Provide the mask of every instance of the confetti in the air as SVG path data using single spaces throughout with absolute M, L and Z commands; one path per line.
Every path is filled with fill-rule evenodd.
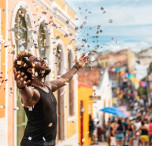
M 31 142 L 32 138 L 31 135 L 30 137 L 29 135 L 28 140 L 30 140 Z
M 49 127 L 52 127 L 53 123 L 51 123 L 47 126 Z

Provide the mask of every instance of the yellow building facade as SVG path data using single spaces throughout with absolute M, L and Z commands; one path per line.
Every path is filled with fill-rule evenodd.
M 78 118 L 79 116 L 78 121 L 78 125 L 79 141 L 79 145 L 88 146 L 91 142 L 91 138 L 89 136 L 89 116 L 90 114 L 93 118 L 93 100 L 90 99 L 90 98 L 93 94 L 93 90 L 92 86 L 91 86 L 80 84 L 78 87 Z
M 50 76 L 46 78 L 48 82 L 59 77 L 63 74 L 73 66 L 73 61 L 75 57 L 75 41 L 74 43 L 76 25 L 75 24 L 75 12 L 68 4 L 65 0 L 0 0 L 0 131 L 4 131 L 0 133 L 0 145 L 7 146 L 18 146 L 23 135 L 27 120 L 22 106 L 20 100 L 21 99 L 16 87 L 13 76 L 13 61 L 18 53 L 23 51 L 27 51 L 39 57 L 47 58 L 46 59 L 52 71 Z M 75 76 L 70 83 L 55 93 L 58 103 L 57 110 L 58 120 L 57 137 L 57 141 L 58 145 L 67 144 L 67 145 L 72 141 L 77 144 L 78 138 L 78 132 L 77 128 L 78 116 L 78 110 L 76 105 L 77 101 L 77 77 Z

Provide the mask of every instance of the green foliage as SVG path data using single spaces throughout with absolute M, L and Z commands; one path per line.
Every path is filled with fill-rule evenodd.
M 140 95 L 140 96 L 147 95 L 147 88 L 145 87 L 139 86 L 138 91 Z
M 141 97 L 144 95 L 148 96 L 147 95 L 147 87 L 145 87 L 139 86 L 138 89 L 138 91 Z M 147 77 L 145 77 L 140 81 L 144 81 L 147 82 Z
M 147 95 L 147 91 L 149 90 L 149 88 L 147 89 L 147 87 L 143 87 L 141 85 L 138 89 L 138 91 L 140 95 L 140 96 L 145 95 Z M 147 76 L 142 79 L 142 81 L 148 82 L 147 77 L 148 75 L 152 73 L 152 61 L 149 66 Z
M 148 69 L 148 74 L 152 73 L 152 62 L 151 62 Z

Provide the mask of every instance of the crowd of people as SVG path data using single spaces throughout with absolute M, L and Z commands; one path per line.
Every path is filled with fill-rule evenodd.
M 98 136 L 93 136 L 98 138 L 98 141 L 107 141 L 108 145 L 111 146 L 152 146 L 152 113 L 151 106 L 148 102 L 148 101 L 142 98 L 138 99 L 131 99 L 130 98 L 129 103 L 131 102 L 129 109 L 130 109 L 131 116 L 126 118 L 116 117 L 110 118 L 107 124 L 100 126 L 96 125 L 96 129 L 95 134 Z
M 142 117 L 138 117 L 135 119 L 118 119 L 117 122 L 114 118 L 113 120 L 108 122 L 107 129 L 107 143 L 111 146 L 121 146 L 125 145 L 134 146 L 134 140 L 138 141 L 135 143 L 139 146 L 148 146 L 152 145 L 152 119 L 142 119 Z
M 112 120 L 109 120 L 107 126 L 106 124 L 106 129 L 102 128 L 98 126 L 91 129 L 90 138 L 91 136 L 93 144 L 97 143 L 97 141 L 108 141 L 106 142 L 110 145 L 108 146 L 135 146 L 134 140 L 136 140 L 136 145 L 139 146 L 152 146 L 152 119 L 142 118 L 146 116 L 140 116 L 135 119 L 129 118 L 116 118 L 118 119 L 113 118 Z M 93 125 L 93 121 L 91 120 L 92 125 Z

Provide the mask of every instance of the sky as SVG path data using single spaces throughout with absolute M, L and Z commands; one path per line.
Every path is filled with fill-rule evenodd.
M 146 49 L 152 46 L 152 0 L 67 0 L 67 1 L 77 14 L 76 17 L 77 18 L 75 21 L 78 27 L 77 34 L 77 44 L 84 52 L 92 50 L 96 50 L 100 52 L 111 51 L 115 51 L 123 49 L 130 49 L 137 52 L 143 49 Z

